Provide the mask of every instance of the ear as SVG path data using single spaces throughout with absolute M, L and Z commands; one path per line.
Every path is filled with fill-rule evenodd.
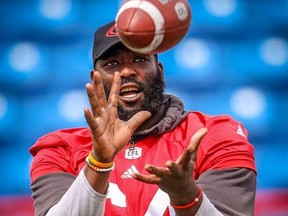
M 91 70 L 90 72 L 90 76 L 91 82 L 93 79 L 93 75 L 95 71 L 93 70 Z
M 164 67 L 162 63 L 158 61 L 157 64 L 157 69 L 158 77 L 159 75 L 162 79 L 163 81 L 164 79 Z

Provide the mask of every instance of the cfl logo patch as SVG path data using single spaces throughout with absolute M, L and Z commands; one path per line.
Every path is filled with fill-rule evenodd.
M 128 159 L 134 159 L 138 158 L 142 156 L 142 148 L 136 147 L 132 147 L 134 148 L 129 148 L 125 150 L 125 158 Z

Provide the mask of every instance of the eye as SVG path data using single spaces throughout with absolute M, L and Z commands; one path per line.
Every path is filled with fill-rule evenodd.
M 148 61 L 148 59 L 144 57 L 140 56 L 138 56 L 133 60 L 136 62 L 144 62 Z
M 104 63 L 104 67 L 114 66 L 118 64 L 119 63 L 115 60 L 112 60 Z

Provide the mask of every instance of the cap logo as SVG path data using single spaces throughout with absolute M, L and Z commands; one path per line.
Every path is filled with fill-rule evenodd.
M 107 32 L 106 35 L 106 37 L 113 37 L 117 36 L 115 23 Z

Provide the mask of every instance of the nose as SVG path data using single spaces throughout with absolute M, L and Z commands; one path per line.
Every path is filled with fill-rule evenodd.
M 126 65 L 122 67 L 120 71 L 120 76 L 123 77 L 130 77 L 135 75 L 136 73 L 134 69 L 130 66 L 128 65 Z

